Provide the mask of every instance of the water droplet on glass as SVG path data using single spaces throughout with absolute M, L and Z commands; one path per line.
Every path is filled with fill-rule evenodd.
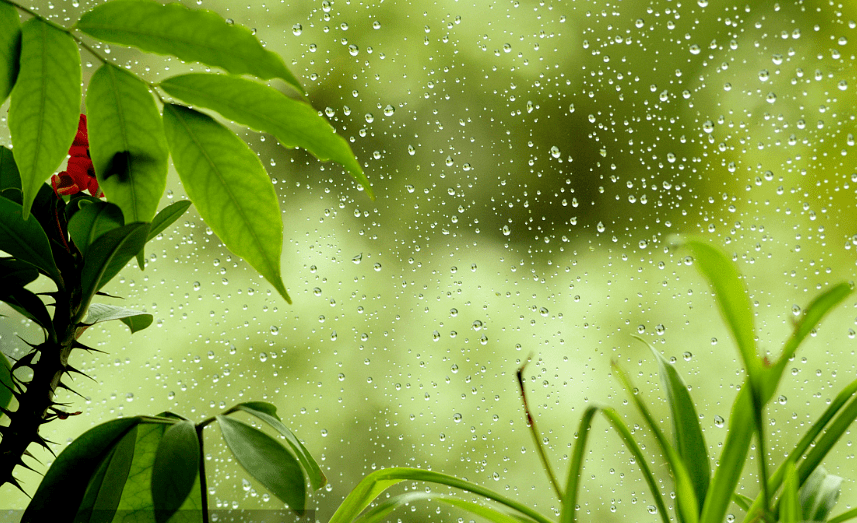
M 302 32 L 302 25 L 299 23 L 293 24 L 292 31 L 295 36 L 299 36 Z
M 725 422 L 724 418 L 718 415 L 714 415 L 714 424 L 717 428 L 721 428 L 724 426 Z

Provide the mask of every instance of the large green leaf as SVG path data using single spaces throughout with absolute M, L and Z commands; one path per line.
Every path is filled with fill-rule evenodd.
M 9 125 L 12 141 L 15 145 L 13 151 L 22 181 L 24 219 L 28 217 L 32 203 L 41 186 L 58 168 L 66 157 L 78 127 L 81 98 L 81 77 L 80 56 L 76 43 L 70 35 L 37 18 L 32 18 L 22 25 L 21 66 L 12 94 L 9 115 Z
M 85 259 L 86 259 L 89 246 L 93 244 L 96 240 L 108 232 L 124 225 L 123 215 L 118 206 L 108 202 L 99 201 L 84 204 L 71 218 L 68 223 L 68 231 L 72 240 Z
M 0 105 L 4 102 L 12 90 L 18 73 L 21 35 L 19 16 L 14 6 L 0 1 Z
M 0 198 L 0 249 L 19 260 L 32 264 L 54 280 L 61 289 L 63 285 L 63 279 L 54 260 L 49 241 L 45 232 L 37 220 L 25 220 L 22 206 L 6 198 Z
M 228 413 L 239 410 L 252 415 L 263 421 L 275 429 L 284 436 L 305 470 L 308 474 L 311 486 L 315 491 L 327 483 L 327 479 L 314 459 L 304 446 L 282 422 L 276 412 L 276 406 L 263 402 L 246 402 L 235 406 L 225 413 Z
M 306 490 L 304 477 L 297 460 L 280 443 L 263 432 L 239 420 L 218 414 L 217 419 L 222 434 L 227 445 L 244 469 L 280 500 L 288 505 L 290 509 L 300 513 L 304 511 Z
M 329 521 L 329 523 L 350 523 L 371 503 L 387 489 L 403 481 L 414 481 L 429 482 L 467 491 L 510 508 L 539 523 L 553 523 L 553 521 L 527 506 L 479 485 L 447 475 L 432 471 L 410 468 L 395 467 L 375 471 L 363 478 L 360 482 L 345 498 Z
M 695 406 L 684 381 L 674 366 L 670 365 L 664 357 L 642 338 L 635 337 L 640 341 L 646 344 L 654 355 L 658 363 L 660 377 L 665 390 L 670 409 L 675 447 L 685 464 L 689 475 L 693 484 L 697 499 L 701 501 L 705 499 L 711 473 L 707 449 Z
M 127 223 L 142 221 L 151 222 L 156 213 L 158 204 L 165 190 L 168 166 L 168 151 L 163 131 L 163 124 L 155 101 L 146 84 L 135 76 L 110 64 L 105 64 L 97 70 L 90 81 L 86 96 L 87 116 L 91 158 L 100 187 L 109 201 L 119 206 Z
M 260 160 L 250 148 L 232 132 L 208 116 L 185 107 L 169 104 L 164 106 L 165 131 L 176 169 L 187 193 L 202 218 L 232 252 L 245 260 L 270 282 L 286 301 L 291 303 L 281 278 L 280 261 L 283 239 L 283 228 L 276 192 Z
M 41 298 L 26 288 L 20 287 L 10 287 L 0 289 L 0 301 L 5 302 L 20 313 L 33 321 L 47 331 L 51 339 L 56 339 L 56 334 L 53 325 L 51 316 Z
M 60 523 L 72 521 L 83 499 L 91 477 L 95 474 L 105 458 L 124 435 L 140 422 L 140 418 L 123 418 L 104 423 L 91 429 L 76 439 L 58 456 L 45 475 L 22 517 L 22 523 L 40 523 L 46 521 Z
M 8 289 L 20 287 L 24 287 L 38 278 L 39 273 L 37 269 L 31 264 L 10 258 L 0 258 L 0 289 Z
M 123 45 L 136 47 L 145 51 L 175 56 L 185 61 L 196 61 L 221 68 L 233 74 L 250 74 L 263 79 L 280 78 L 302 93 L 301 86 L 295 77 L 291 74 L 280 56 L 265 49 L 248 28 L 227 23 L 219 14 L 201 9 L 191 10 L 178 3 L 164 5 L 150 0 L 116 0 L 96 7 L 83 15 L 75 27 L 85 33 L 102 40 Z
M 0 351 L 0 422 L 5 415 L 3 412 L 9 405 L 14 396 L 13 391 L 13 386 L 11 370 L 11 364 L 5 354 Z
M 156 521 L 160 523 L 165 523 L 184 503 L 186 499 L 191 492 L 199 474 L 200 454 L 199 442 L 194 424 L 189 421 L 181 421 L 168 429 L 164 434 L 157 449 L 152 471 L 151 488 Z
M 149 223 L 133 223 L 112 230 L 102 235 L 89 247 L 88 252 L 81 275 L 81 284 L 83 292 L 84 306 L 81 310 L 85 310 L 94 294 L 105 285 L 132 259 L 145 243 L 149 228 Z
M 21 204 L 21 178 L 11 150 L 5 147 L 0 147 L 0 196 L 11 200 L 17 203 Z
M 133 334 L 150 326 L 153 321 L 153 315 L 146 313 L 121 307 L 98 303 L 94 303 L 89 306 L 88 315 L 83 323 L 90 325 L 100 322 L 115 320 L 120 320 L 128 326 Z
M 89 522 L 90 523 L 110 521 L 115 513 L 119 503 L 133 461 L 137 432 L 139 424 L 124 435 L 118 443 L 112 448 L 95 473 L 89 480 L 86 492 L 75 517 L 75 523 Z
M 200 73 L 193 73 L 169 78 L 159 84 L 167 93 L 189 104 L 215 110 L 226 118 L 260 131 L 274 135 L 284 147 L 301 147 L 321 160 L 333 160 L 344 166 L 352 176 L 363 186 L 370 198 L 374 199 L 372 188 L 345 139 L 338 135 L 326 120 L 314 109 L 306 103 L 289 98 L 272 88 L 247 79 L 232 76 Z

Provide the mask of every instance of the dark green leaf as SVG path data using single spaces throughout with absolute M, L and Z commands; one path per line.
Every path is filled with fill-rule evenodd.
M 81 276 L 81 284 L 86 306 L 95 293 L 110 281 L 144 245 L 148 233 L 149 223 L 133 223 L 110 231 L 97 239 L 88 249 L 88 256 L 84 261 L 84 265 Z
M 108 522 L 112 520 L 121 498 L 134 456 L 136 438 L 139 424 L 123 436 L 102 462 L 96 472 L 89 480 L 87 488 L 75 519 L 75 523 L 83 523 Z
M 90 305 L 87 317 L 83 323 L 90 325 L 100 322 L 115 320 L 120 320 L 130 328 L 132 333 L 145 329 L 153 322 L 153 315 L 130 309 L 104 304 L 94 303 Z
M 86 259 L 89 246 L 93 244 L 96 240 L 108 232 L 124 225 L 123 214 L 119 207 L 109 202 L 99 201 L 81 205 L 80 209 L 72 216 L 68 223 L 68 231 L 74 244 Z
M 826 521 L 838 500 L 843 479 L 838 476 L 828 474 L 823 467 L 817 467 L 805 481 L 800 492 L 800 503 L 803 513 L 803 518 L 808 521 Z
M 168 151 L 164 135 L 162 120 L 154 99 L 147 86 L 140 79 L 110 64 L 105 64 L 96 71 L 89 84 L 86 100 L 91 157 L 100 187 L 109 201 L 119 206 L 126 222 L 151 222 L 166 186 L 168 163 Z
M 24 287 L 37 279 L 39 274 L 37 269 L 31 264 L 17 260 L 3 257 L 0 261 L 0 289 L 8 289 L 18 287 Z
M 277 430 L 280 434 L 284 436 L 306 472 L 308 474 L 311 486 L 315 490 L 319 489 L 327 483 L 327 479 L 314 459 L 304 446 L 284 424 L 276 413 L 276 407 L 271 404 L 263 402 L 249 402 L 236 405 L 231 411 L 240 410 L 246 412 L 258 418 Z
M 332 160 L 341 164 L 363 186 L 370 198 L 374 200 L 374 194 L 368 181 L 346 140 L 337 134 L 328 122 L 306 103 L 289 98 L 272 88 L 247 79 L 232 76 L 200 73 L 171 77 L 159 85 L 171 95 L 189 104 L 214 110 L 228 119 L 275 136 L 283 146 L 303 148 L 321 160 Z
M 13 154 L 11 150 L 5 147 L 0 147 L 0 196 L 7 198 L 19 204 L 21 203 L 21 181 L 17 166 L 15 163 Z M 0 3 L 1 6 L 6 4 Z
M 798 491 L 798 483 L 796 470 L 793 462 L 788 461 L 784 464 L 785 468 L 785 480 L 783 486 L 783 491 L 779 503 L 779 523 L 799 523 L 803 521 L 802 511 Z
M 229 448 L 245 470 L 280 500 L 288 505 L 290 509 L 299 513 L 304 511 L 306 489 L 304 477 L 297 461 L 280 443 L 263 432 L 243 422 L 220 414 L 217 418 L 223 436 Z
M 182 505 L 192 489 L 199 473 L 200 451 L 199 442 L 194 424 L 189 421 L 181 421 L 168 429 L 161 440 L 157 450 L 152 471 L 152 495 L 156 521 L 160 523 L 165 523 Z
M 287 68 L 279 55 L 266 50 L 248 28 L 230 24 L 216 13 L 201 9 L 191 10 L 178 3 L 163 5 L 149 0 L 116 0 L 96 7 L 83 15 L 75 27 L 85 33 L 102 40 L 117 44 L 136 47 L 144 51 L 175 56 L 185 61 L 195 61 L 218 67 L 236 75 L 249 74 L 263 79 L 280 78 L 302 93 L 300 84 Z
M 70 35 L 37 18 L 32 18 L 22 25 L 21 68 L 12 92 L 8 120 L 12 141 L 15 145 L 13 152 L 22 179 L 24 219 L 29 216 L 32 203 L 41 186 L 59 167 L 66 157 L 78 127 L 81 96 L 81 77 L 80 56 L 76 43 Z
M 665 390 L 670 409 L 674 440 L 676 449 L 687 467 L 698 500 L 704 500 L 710 479 L 710 465 L 705 441 L 694 404 L 685 383 L 674 366 L 670 365 L 665 358 L 643 339 L 635 336 L 639 340 L 647 345 L 654 355 L 658 363 L 660 377 Z
M 187 211 L 191 204 L 189 200 L 184 200 L 173 203 L 159 211 L 153 220 L 147 238 L 147 242 L 153 239 L 171 225 Z
M 50 338 L 55 340 L 55 334 L 51 317 L 43 301 L 38 296 L 27 289 L 22 287 L 12 287 L 0 289 L 0 300 L 7 303 L 20 313 L 48 331 Z
M 19 16 L 15 7 L 4 2 L 0 2 L 0 105 L 4 102 L 9 95 L 15 83 L 19 68 L 21 33 Z
M 2 421 L 4 416 L 2 409 L 7 408 L 14 396 L 13 391 L 13 385 L 11 371 L 11 364 L 5 354 L 0 351 L 0 421 Z
M 231 252 L 244 259 L 275 287 L 287 302 L 291 303 L 281 277 L 280 259 L 283 241 L 283 226 L 276 192 L 260 160 L 252 150 L 231 131 L 208 116 L 185 107 L 169 104 L 164 106 L 165 130 L 175 166 L 187 193 L 202 218 Z
M 59 287 L 63 287 L 63 281 L 54 259 L 47 236 L 37 220 L 24 220 L 22 206 L 6 198 L 0 198 L 0 249 L 19 260 L 32 264 L 54 280 Z
M 139 423 L 139 418 L 123 418 L 104 423 L 86 432 L 71 443 L 57 458 L 47 472 L 23 515 L 22 523 L 41 523 L 45 521 L 60 523 L 72 521 L 82 501 L 91 478 L 116 443 L 135 426 Z

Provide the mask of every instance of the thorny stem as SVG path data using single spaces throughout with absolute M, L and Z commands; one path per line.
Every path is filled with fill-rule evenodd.
M 559 500 L 563 500 L 563 494 L 555 475 L 553 472 L 544 449 L 539 432 L 537 428 L 535 420 L 531 414 L 527 401 L 523 377 L 523 372 L 530 358 L 528 359 L 517 371 L 517 378 L 529 429 L 534 441 L 536 449 L 547 475 Z

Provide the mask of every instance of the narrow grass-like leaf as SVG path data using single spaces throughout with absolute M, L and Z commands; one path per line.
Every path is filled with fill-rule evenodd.
M 227 445 L 243 468 L 279 499 L 288 505 L 290 509 L 299 513 L 304 512 L 306 490 L 304 477 L 297 460 L 280 443 L 263 432 L 239 420 L 219 414 L 217 420 Z
M 134 310 L 116 306 L 97 303 L 92 303 L 89 308 L 88 314 L 83 323 L 90 325 L 100 322 L 115 320 L 119 320 L 126 324 L 131 330 L 132 334 L 140 330 L 147 328 L 153 321 L 153 315 Z
M 105 285 L 132 259 L 145 243 L 149 227 L 148 223 L 133 223 L 110 231 L 102 235 L 89 247 L 88 256 L 84 261 L 84 265 L 81 276 L 81 283 L 85 306 L 81 309 L 85 310 L 94 294 Z
M 519 523 L 533 520 L 532 519 L 513 516 L 479 504 L 447 495 L 422 492 L 407 492 L 393 497 L 368 510 L 356 519 L 353 523 L 382 523 L 387 521 L 387 516 L 399 507 L 405 506 L 421 501 L 443 503 L 463 510 L 491 523 Z
M 151 222 L 157 211 L 157 207 L 165 190 L 168 166 L 168 153 L 161 116 L 154 99 L 147 86 L 137 77 L 110 64 L 104 64 L 97 70 L 90 81 L 86 98 L 90 153 L 99 185 L 110 202 L 119 206 L 126 222 Z M 114 165 L 117 155 L 124 153 L 121 169 Z
M 0 351 L 0 422 L 4 417 L 3 409 L 6 409 L 14 396 L 13 391 L 14 390 L 13 386 L 11 368 L 11 364 L 5 354 Z
M 9 95 L 14 85 L 19 69 L 19 61 L 21 36 L 20 21 L 19 16 L 15 7 L 4 2 L 0 2 L 0 105 L 4 102 Z
M 191 421 L 181 421 L 166 430 L 159 444 L 153 466 L 152 475 L 152 495 L 156 521 L 160 523 L 165 523 L 182 505 L 190 494 L 199 472 L 200 449 L 195 427 Z
M 670 365 L 665 358 L 643 339 L 635 336 L 640 341 L 647 345 L 656 358 L 659 368 L 659 374 L 667 396 L 667 401 L 670 408 L 675 447 L 685 464 L 689 475 L 693 484 L 697 500 L 705 500 L 711 473 L 707 448 L 695 406 L 685 383 L 674 366 Z
M 843 479 L 838 476 L 828 474 L 823 467 L 817 467 L 805 481 L 800 491 L 800 503 L 803 513 L 803 519 L 809 521 L 826 521 L 830 513 L 838 500 Z
M 749 497 L 739 493 L 733 493 L 732 497 L 732 501 L 746 512 L 749 511 L 753 499 Z
M 815 471 L 825 457 L 847 431 L 849 431 L 852 424 L 857 418 L 857 398 L 853 398 L 831 424 L 820 438 L 815 443 L 812 448 L 807 454 L 805 459 L 799 463 L 798 470 L 799 481 L 803 484 Z
M 510 508 L 539 523 L 554 523 L 549 519 L 524 505 L 484 487 L 441 473 L 419 469 L 394 467 L 387 469 L 378 470 L 364 477 L 352 491 L 345 498 L 329 521 L 329 523 L 350 523 L 374 500 L 387 489 L 403 481 L 419 481 L 440 484 L 466 491 L 496 502 Z
M 285 300 L 291 303 L 281 278 L 280 259 L 283 241 L 283 226 L 276 192 L 260 160 L 252 150 L 231 131 L 208 116 L 178 105 L 164 105 L 165 131 L 176 169 L 187 193 L 200 215 L 231 252 L 244 259 L 272 284 Z
M 53 279 L 59 287 L 63 288 L 63 280 L 52 254 L 48 237 L 37 220 L 25 220 L 23 216 L 23 209 L 20 205 L 6 198 L 0 198 L 0 249 L 17 259 L 31 264 Z
M 371 199 L 375 198 L 370 184 L 345 139 L 338 135 L 327 121 L 307 103 L 289 98 L 273 88 L 240 77 L 200 73 L 193 73 L 166 79 L 159 85 L 169 94 L 189 104 L 214 110 L 226 118 L 247 126 L 255 130 L 272 134 L 285 147 L 301 147 L 321 160 L 333 160 L 345 167 L 352 177 L 362 185 Z
M 799 523 L 803 521 L 803 518 L 798 487 L 797 473 L 793 462 L 788 461 L 784 464 L 785 468 L 785 479 L 779 505 L 779 523 Z
M 165 230 L 182 216 L 190 206 L 192 202 L 184 200 L 173 203 L 159 211 L 152 221 L 147 238 L 147 242 L 152 240 L 159 234 Z
M 640 397 L 640 393 L 635 391 L 626 373 L 617 365 L 613 363 L 612 367 L 617 376 L 619 381 L 623 386 L 654 435 L 667 461 L 674 479 L 679 516 L 684 523 L 695 523 L 699 518 L 699 502 L 696 497 L 694 486 L 683 460 L 676 450 L 661 431 L 648 409 Z
M 90 523 L 111 521 L 119 504 L 124 487 L 130 470 L 134 455 L 137 429 L 138 425 L 131 429 L 110 451 L 88 483 L 85 495 L 75 517 L 75 523 L 92 522 Z
M 85 259 L 86 259 L 89 246 L 93 244 L 98 238 L 110 231 L 124 225 L 123 214 L 119 207 L 111 203 L 100 201 L 83 205 L 71 218 L 68 223 L 68 231 L 72 240 Z
M 720 250 L 700 240 L 688 239 L 680 241 L 680 245 L 686 248 L 692 253 L 696 267 L 708 281 L 712 288 L 717 305 L 738 347 L 741 358 L 757 394 L 761 392 L 764 371 L 764 367 L 756 351 L 753 315 L 749 299 L 734 263 Z
M 9 125 L 12 141 L 15 145 L 13 152 L 22 179 L 23 201 L 23 215 L 25 219 L 29 216 L 32 203 L 41 186 L 57 169 L 65 158 L 77 130 L 81 97 L 81 78 L 80 55 L 76 44 L 72 37 L 38 18 L 32 18 L 22 25 L 21 68 L 11 95 L 9 114 Z
M 11 200 L 19 204 L 21 203 L 21 178 L 14 160 L 14 156 L 11 150 L 5 147 L 0 147 L 0 196 Z
M 313 490 L 317 490 L 326 484 L 327 480 L 316 461 L 304 446 L 282 422 L 276 412 L 276 406 L 263 402 L 248 402 L 237 405 L 225 413 L 228 413 L 239 410 L 254 416 L 271 426 L 284 436 L 306 472 Z
M 853 520 L 857 519 L 857 508 L 849 510 L 844 513 L 830 519 L 827 523 L 842 523 Z
M 139 418 L 123 418 L 104 423 L 86 432 L 75 440 L 58 456 L 45 475 L 22 517 L 22 523 L 40 523 L 46 521 L 61 523 L 72 521 L 88 487 L 89 480 L 112 449 L 124 435 L 139 423 Z
M 236 75 L 249 74 L 264 79 L 281 78 L 299 92 L 303 92 L 300 84 L 287 68 L 282 58 L 275 53 L 266 50 L 250 30 L 244 27 L 227 23 L 219 14 L 203 9 L 189 9 L 176 2 L 165 5 L 149 0 L 116 0 L 98 6 L 83 15 L 75 28 L 98 39 L 159 54 L 175 56 L 185 61 L 195 61 L 218 67 Z

